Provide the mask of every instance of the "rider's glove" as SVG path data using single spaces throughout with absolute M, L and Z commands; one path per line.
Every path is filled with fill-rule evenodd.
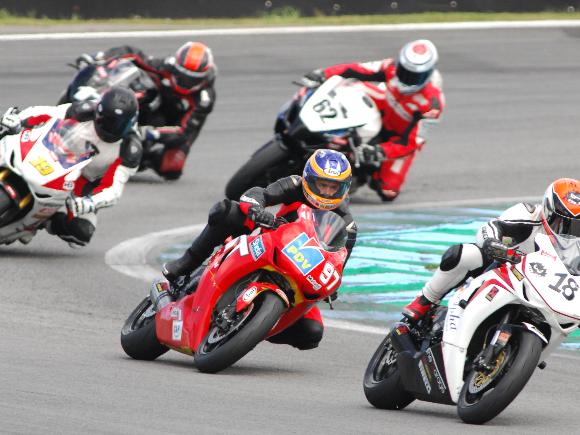
M 86 196 L 84 197 L 68 197 L 65 202 L 67 208 L 70 213 L 75 217 L 91 213 L 95 211 L 95 203 L 91 197 Z
M 302 81 L 306 86 L 311 87 L 315 87 L 321 85 L 325 80 L 326 79 L 324 73 L 322 69 L 317 69 L 305 74 L 302 79 Z
M 0 121 L 0 129 L 3 133 L 3 135 L 10 134 L 15 134 L 20 132 L 22 128 L 21 124 L 21 120 L 18 114 L 19 110 L 15 107 L 10 107 L 3 115 Z
M 99 52 L 93 55 L 86 53 L 81 54 L 80 56 L 76 58 L 75 63 L 78 69 L 86 68 L 84 67 L 95 64 L 101 64 L 104 59 L 104 52 Z
M 508 262 L 518 264 L 521 260 L 521 254 L 520 252 L 505 245 L 499 240 L 494 238 L 488 238 L 483 242 L 482 249 L 485 256 L 489 259 L 495 260 L 502 263 Z
M 265 209 L 261 206 L 257 205 L 252 205 L 248 210 L 247 217 L 257 225 L 262 227 L 269 228 L 273 228 L 275 224 L 276 219 L 274 215 Z
M 158 140 L 160 138 L 160 134 L 158 130 L 155 128 L 151 126 L 142 126 L 140 127 L 139 128 L 139 134 L 141 138 L 141 140 L 150 142 L 154 142 Z

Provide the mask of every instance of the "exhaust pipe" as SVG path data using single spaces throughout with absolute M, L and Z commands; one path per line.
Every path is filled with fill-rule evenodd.
M 402 322 L 397 322 L 393 327 L 390 334 L 393 347 L 399 354 L 406 352 L 408 352 L 410 356 L 414 357 L 418 350 L 413 341 L 411 337 L 410 329 L 407 324 Z

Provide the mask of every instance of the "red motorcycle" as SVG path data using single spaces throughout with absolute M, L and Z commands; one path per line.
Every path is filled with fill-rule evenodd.
M 164 280 L 156 282 L 150 296 L 145 298 L 130 315 L 122 328 L 121 343 L 126 354 L 135 359 L 153 360 L 171 349 L 194 356 L 195 366 L 202 372 L 215 373 L 234 364 L 263 340 L 282 332 L 306 314 L 319 301 L 327 299 L 339 288 L 347 255 L 345 246 L 346 236 L 344 221 L 334 212 L 312 209 L 303 204 L 296 210 L 297 219 L 290 223 L 279 217 L 275 229 L 259 229 L 252 234 L 230 239 L 211 257 L 206 265 L 194 272 L 176 289 L 179 297 L 157 311 L 155 307 L 163 297 L 167 297 L 168 283 Z

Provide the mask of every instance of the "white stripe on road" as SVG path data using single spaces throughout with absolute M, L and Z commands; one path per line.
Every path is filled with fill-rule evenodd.
M 0 41 L 60 40 L 85 39 L 138 38 L 191 37 L 208 36 L 270 35 L 299 34 L 361 32 L 388 32 L 411 31 L 462 30 L 515 29 L 560 28 L 573 28 L 580 27 L 580 20 L 539 20 L 535 21 L 500 21 L 478 22 L 430 23 L 358 25 L 306 26 L 276 27 L 232 28 L 221 28 L 186 30 L 155 30 L 76 32 L 66 32 L 15 34 L 0 34 Z

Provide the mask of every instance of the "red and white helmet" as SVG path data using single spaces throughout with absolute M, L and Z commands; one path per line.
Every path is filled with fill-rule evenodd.
M 171 76 L 170 78 L 172 86 L 178 93 L 186 95 L 196 91 L 206 86 L 214 80 L 217 71 L 211 50 L 205 44 L 198 42 L 187 42 L 178 49 L 174 57 L 168 59 L 168 61 L 171 65 Z
M 554 181 L 548 188 L 544 196 L 543 203 L 542 217 L 544 228 L 549 235 L 553 235 L 559 238 L 572 239 L 576 238 L 580 239 L 580 181 L 568 178 L 564 178 Z
M 396 65 L 396 74 L 393 80 L 393 85 L 403 94 L 408 94 L 417 92 L 423 88 L 429 80 L 435 68 L 438 58 L 438 53 L 434 44 L 428 40 L 415 40 L 404 45 L 399 54 Z

